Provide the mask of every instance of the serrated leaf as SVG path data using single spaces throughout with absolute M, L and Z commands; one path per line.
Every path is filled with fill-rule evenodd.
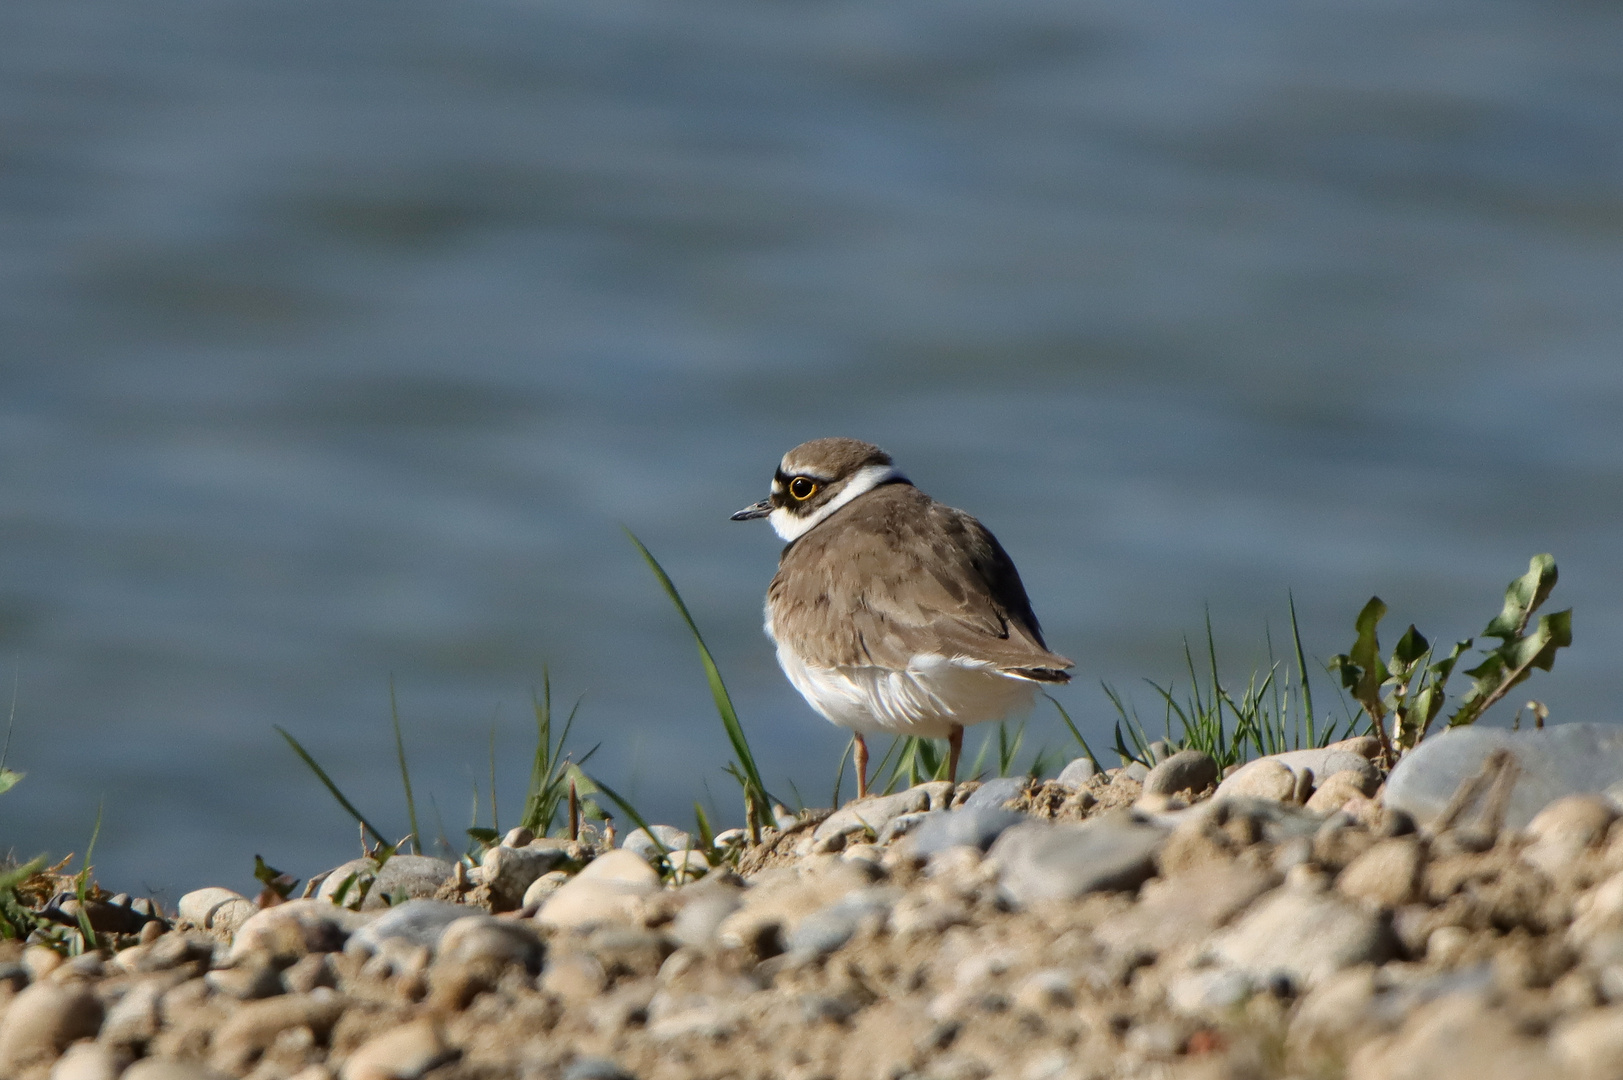
M 0 793 L 7 791 L 23 778 L 25 773 L 0 766 Z
M 1393 667 L 1401 666 L 1405 670 L 1412 668 L 1430 649 L 1429 641 L 1411 624 L 1395 646 L 1392 655 Z
M 1506 590 L 1504 604 L 1500 613 L 1492 619 L 1483 632 L 1483 636 L 1497 637 L 1507 642 L 1520 636 L 1524 630 L 1531 615 L 1548 597 L 1558 579 L 1558 571 L 1552 556 L 1546 553 L 1534 556 L 1530 561 L 1528 573 L 1510 583 Z

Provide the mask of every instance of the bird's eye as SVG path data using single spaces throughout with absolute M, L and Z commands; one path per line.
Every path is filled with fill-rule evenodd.
M 789 492 L 796 500 L 803 501 L 812 497 L 818 489 L 817 483 L 807 477 L 801 476 L 793 478 L 789 485 Z

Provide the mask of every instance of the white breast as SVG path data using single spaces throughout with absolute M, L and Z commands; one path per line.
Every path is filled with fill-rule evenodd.
M 781 643 L 776 654 L 788 679 L 814 709 L 835 725 L 866 734 L 884 733 L 935 738 L 947 736 L 955 724 L 965 726 L 1001 719 L 1031 708 L 1037 687 L 1030 681 L 1002 673 L 983 663 L 928 654 L 914 656 L 905 670 L 866 666 L 827 668 L 813 667 Z

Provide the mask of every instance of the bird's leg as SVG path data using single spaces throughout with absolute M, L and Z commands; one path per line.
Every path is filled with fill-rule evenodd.
M 964 729 L 961 725 L 954 725 L 948 736 L 949 750 L 948 773 L 947 779 L 955 783 L 957 776 L 957 771 L 963 745 Z
M 853 738 L 853 763 L 856 774 L 858 791 L 856 796 L 860 799 L 868 796 L 867 772 L 869 757 L 868 750 L 862 733 L 856 733 Z

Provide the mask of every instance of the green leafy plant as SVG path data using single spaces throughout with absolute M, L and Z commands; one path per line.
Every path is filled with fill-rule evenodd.
M 1445 705 L 1447 684 L 1464 652 L 1474 645 L 1474 638 L 1460 641 L 1446 654 L 1434 660 L 1434 647 L 1411 624 L 1383 662 L 1377 629 L 1388 608 L 1378 597 L 1370 598 L 1355 621 L 1356 639 L 1349 653 L 1334 656 L 1328 666 L 1365 713 L 1389 763 L 1422 741 Z M 1532 557 L 1527 573 L 1508 584 L 1501 612 L 1490 621 L 1480 636 L 1497 639 L 1498 645 L 1481 649 L 1483 660 L 1465 673 L 1474 681 L 1446 722 L 1449 727 L 1470 725 L 1536 669 L 1551 670 L 1557 650 L 1571 645 L 1571 609 L 1541 616 L 1530 631 L 1528 627 L 1534 613 L 1547 600 L 1558 579 L 1557 566 L 1549 553 Z
M 570 711 L 557 738 L 553 739 L 552 705 L 549 673 L 543 668 L 543 687 L 540 696 L 532 695 L 532 706 L 536 722 L 537 740 L 521 825 L 540 837 L 549 833 L 559 812 L 568 799 L 568 770 L 570 765 L 582 766 L 594 755 L 601 744 L 594 746 L 582 756 L 579 762 L 572 762 L 564 748 L 580 705 L 579 699 Z

